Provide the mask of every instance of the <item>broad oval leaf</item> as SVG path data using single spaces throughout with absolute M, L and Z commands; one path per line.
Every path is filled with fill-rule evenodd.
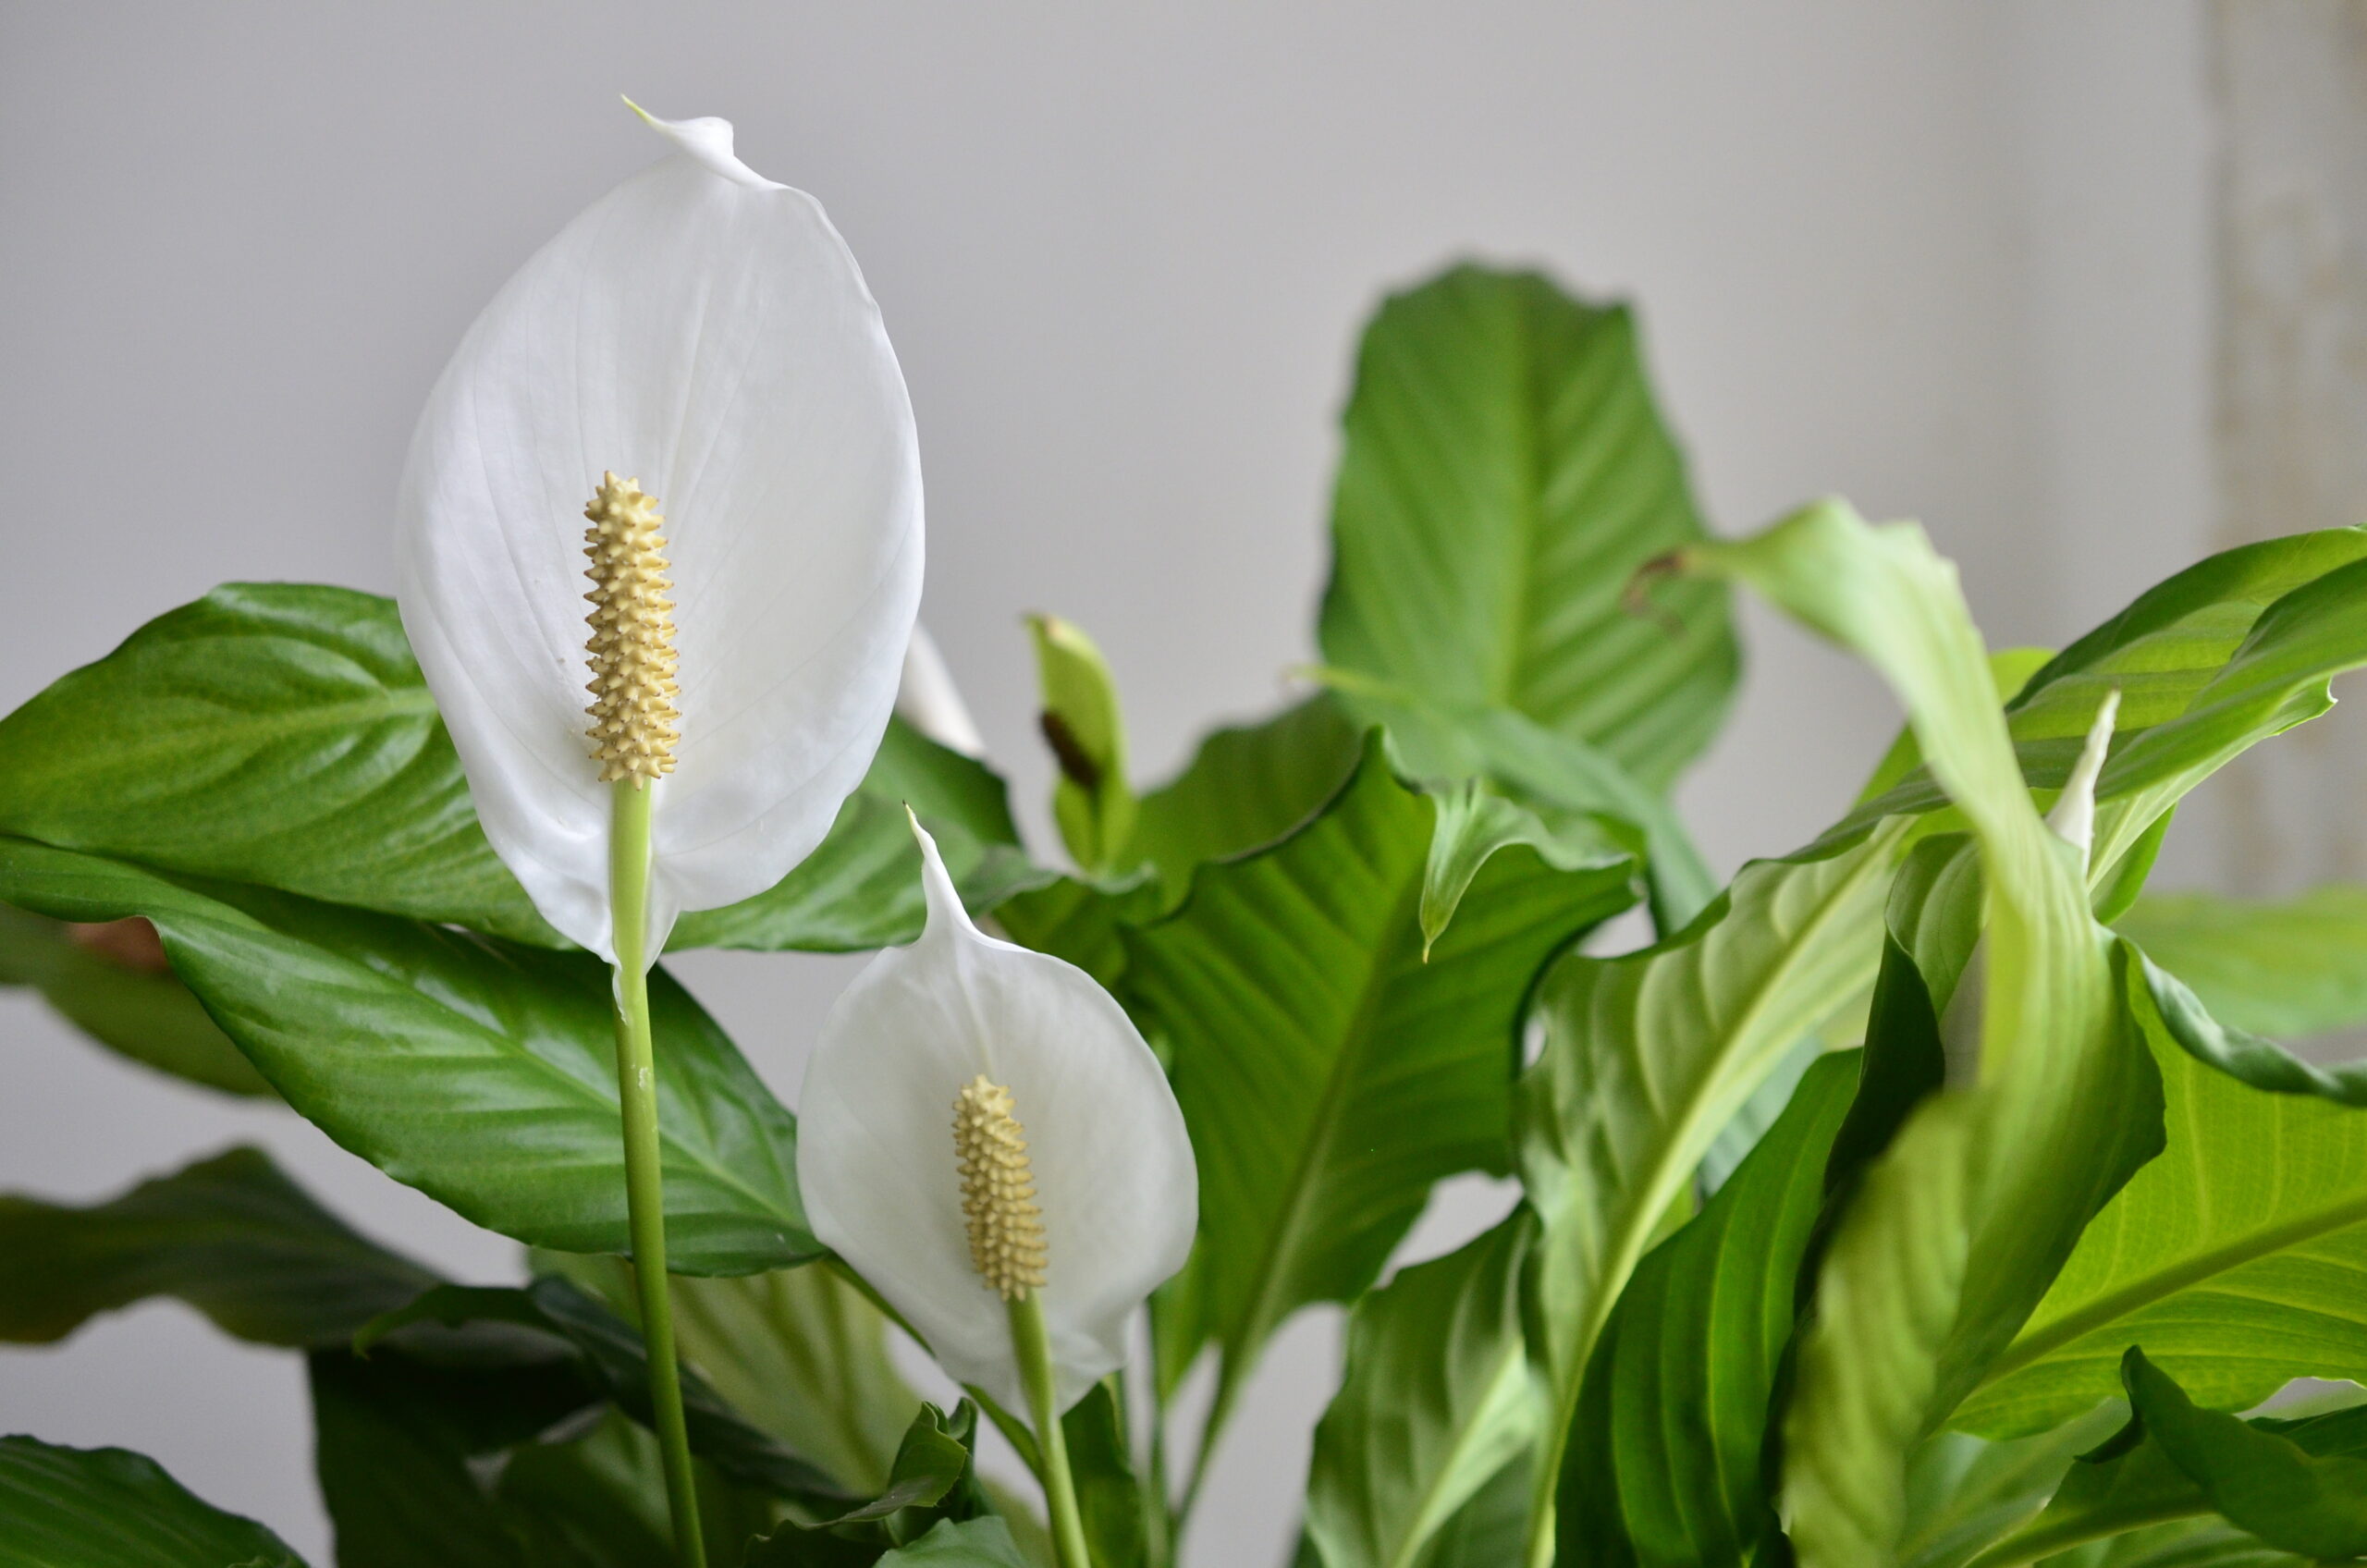
M 67 1564 L 111 1568 L 304 1568 L 301 1559 L 260 1524 L 214 1508 L 187 1491 L 151 1459 L 119 1449 L 80 1450 L 53 1446 L 24 1436 L 0 1437 L 0 1568 L 57 1568 Z
M 1326 659 L 1455 707 L 1515 709 L 1554 731 L 1599 745 L 1654 789 L 1662 789 L 1715 732 L 1737 670 L 1723 587 L 1700 580 L 1659 585 L 1646 615 L 1626 606 L 1630 579 L 1647 562 L 1703 534 L 1677 451 L 1652 404 L 1631 311 L 1580 302 L 1540 276 L 1463 265 L 1385 302 L 1361 342 L 1333 508 L 1334 568 L 1318 630 Z
M 155 923 L 175 969 L 287 1102 L 350 1150 L 486 1228 L 559 1251 L 629 1251 L 608 974 L 589 954 L 549 951 L 252 888 L 207 884 L 19 839 L 0 839 L 0 899 L 59 918 L 90 921 L 140 914 Z M 659 970 L 651 983 L 671 1268 L 687 1273 L 748 1273 L 811 1258 L 822 1250 L 807 1231 L 794 1181 L 794 1122 L 688 993 Z

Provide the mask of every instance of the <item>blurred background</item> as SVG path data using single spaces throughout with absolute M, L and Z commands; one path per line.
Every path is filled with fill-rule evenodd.
M 2367 519 L 2367 11 L 2361 0 L 1464 1 L 1459 4 L 6 4 L 0 10 L 0 430 L 8 608 L 0 618 L 0 709 L 222 580 L 291 578 L 388 590 L 390 501 L 413 419 L 444 358 L 500 281 L 570 215 L 658 151 L 616 94 L 668 116 L 725 115 L 754 167 L 819 195 L 862 261 L 903 362 L 920 421 L 929 505 L 927 623 L 944 648 L 1044 854 L 1052 854 L 1023 612 L 1057 610 L 1098 637 L 1122 686 L 1140 773 L 1162 777 L 1211 722 L 1270 709 L 1311 646 L 1337 423 L 1355 331 L 1379 297 L 1461 255 L 1544 265 L 1576 289 L 1639 302 L 1652 374 L 1714 527 L 1743 533 L 1812 495 L 1845 493 L 1871 516 L 1918 516 L 1954 557 L 1993 644 L 2064 643 L 2155 580 L 2226 543 Z M 85 1201 L 240 1139 L 260 1143 L 363 1229 L 473 1278 L 514 1276 L 517 1249 L 388 1182 L 300 1122 L 146 1073 L 82 1042 L 25 994 L 0 992 L 0 1188 Z M 0 1353 L 0 1429 L 145 1450 L 212 1501 L 262 1517 L 325 1561 L 299 1360 L 236 1345 L 168 1303 L 104 1319 L 59 1349 Z M 1895 726 L 1895 708 L 1860 670 L 1751 609 L 1741 704 L 1680 802 L 1720 868 L 1795 847 L 1839 812 Z M 2215 783 L 2182 815 L 2161 880 L 2253 891 L 2367 874 L 2357 802 L 2367 750 L 2333 720 Z M 1220 1457 L 1186 1561 L 1197 1567 L 1278 1561 L 1294 1532 L 1307 1430 L 1335 1372 L 1337 1315 L 1316 1312 L 1278 1340 Z M 678 965 L 774 1085 L 792 1096 L 816 1020 L 860 960 L 700 953 Z M 1439 1252 L 1503 1195 L 1458 1187 L 1408 1245 Z

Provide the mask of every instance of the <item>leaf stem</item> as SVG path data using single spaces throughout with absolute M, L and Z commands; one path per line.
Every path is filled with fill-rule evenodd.
M 1091 1568 L 1056 1398 L 1048 1336 L 1039 1296 L 1032 1291 L 1007 1303 L 1009 1322 L 1016 1358 L 1036 1428 L 1042 1464 L 1041 1474 L 1060 1568 Z
M 631 778 L 613 784 L 609 879 L 613 932 L 617 1055 L 632 1252 L 657 1433 L 677 1556 L 681 1568 L 705 1568 L 669 1299 L 653 1036 L 648 1001 L 646 941 L 652 793 Z

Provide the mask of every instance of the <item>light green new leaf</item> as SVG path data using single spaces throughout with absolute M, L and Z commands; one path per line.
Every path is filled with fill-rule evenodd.
M 343 589 L 303 584 L 230 584 L 148 623 L 103 660 L 68 674 L 0 722 L 0 831 L 177 873 L 244 883 L 550 946 L 562 946 L 483 838 L 458 760 L 411 655 L 392 600 Z M 731 909 L 697 913 L 679 925 L 671 944 L 855 949 L 910 939 L 921 925 L 916 854 L 900 803 L 909 798 L 929 822 L 966 897 L 983 905 L 1028 881 L 998 780 L 978 765 L 933 745 L 897 724 L 869 776 L 814 856 L 776 888 Z
M 238 1148 L 138 1185 L 116 1199 L 84 1207 L 53 1205 L 18 1195 L 0 1196 L 0 1340 L 42 1343 L 65 1338 L 92 1316 L 158 1295 L 178 1296 L 238 1338 L 280 1345 L 339 1344 L 373 1317 L 400 1305 L 437 1281 L 433 1272 L 365 1239 L 313 1202 L 257 1149 Z
M 1797 1383 L 1786 1422 L 1783 1514 L 1804 1568 L 1889 1562 L 1905 1527 L 1905 1458 L 2020 1326 L 2099 1206 L 2159 1144 L 2146 1126 L 2152 1065 L 2117 1017 L 2103 937 L 2091 918 L 2079 855 L 2046 828 L 2033 807 L 1996 701 L 1986 655 L 1949 567 L 1913 526 L 1869 527 L 1838 503 L 1821 503 L 1744 544 L 1697 545 L 1688 557 L 1748 582 L 1807 624 L 1868 659 L 1900 695 L 1932 774 L 1971 825 L 1981 849 L 1988 916 L 1978 1060 L 1965 1086 L 1926 1101 L 1871 1168 L 1819 1270 L 1815 1314 L 1800 1340 Z
M 1534 1218 L 1525 1208 L 1449 1256 L 1403 1270 L 1390 1285 L 1359 1300 L 1349 1317 L 1346 1365 L 1340 1389 L 1316 1430 L 1307 1488 L 1306 1527 L 1327 1568 L 1414 1568 L 1433 1536 L 1490 1480 L 1527 1451 L 1537 1435 L 1540 1409 L 1527 1363 L 1520 1324 L 1518 1280 L 1534 1232 Z
M 0 1568 L 303 1568 L 302 1561 L 263 1525 L 213 1508 L 186 1490 L 152 1460 L 119 1449 L 80 1450 L 49 1445 L 25 1436 L 0 1437 Z
M 1118 869 L 1118 858 L 1133 835 L 1138 803 L 1128 780 L 1124 726 L 1112 676 L 1098 646 L 1081 629 L 1059 617 L 1033 615 L 1026 619 L 1036 655 L 1041 698 L 1039 727 L 1058 763 L 1053 802 L 1054 817 L 1073 859 L 1088 873 L 1104 874 Z
M 88 1035 L 125 1057 L 168 1074 L 231 1094 L 270 1096 L 271 1088 L 206 1014 L 202 1005 L 172 974 L 134 967 L 71 938 L 67 925 L 0 904 L 0 984 L 34 986 L 49 1005 Z
M 154 921 L 175 969 L 284 1099 L 344 1146 L 480 1224 L 534 1244 L 586 1253 L 629 1251 L 608 975 L 589 954 L 548 951 L 256 888 L 205 884 L 19 839 L 0 839 L 0 899 L 62 919 L 95 921 L 138 914 Z M 686 1273 L 753 1273 L 818 1256 L 794 1184 L 794 1123 L 708 1016 L 660 969 L 650 977 L 671 1268 Z
M 1160 1312 L 1161 1376 L 1172 1381 L 1208 1341 L 1220 1345 L 1220 1415 L 1269 1334 L 1296 1308 L 1316 1301 L 1351 1299 L 1367 1287 L 1440 1178 L 1470 1169 L 1502 1170 L 1520 1020 L 1532 979 L 1551 955 L 1635 899 L 1632 859 L 1565 867 L 1530 843 L 1502 846 L 1475 872 L 1445 931 L 1429 943 L 1420 919 L 1440 855 L 1433 839 L 1453 825 L 1430 797 L 1397 780 L 1375 735 L 1354 778 L 1318 816 L 1269 851 L 1200 869 L 1185 904 L 1170 919 L 1127 933 L 1127 987 L 1138 1015 L 1172 1053 L 1172 1077 L 1199 1161 L 1200 1235 L 1195 1259 Z
M 2167 1148 L 2099 1213 L 2042 1301 L 1950 1423 L 1993 1436 L 2040 1431 L 2118 1391 L 2122 1352 L 2134 1343 L 2208 1405 L 2238 1409 L 2263 1400 L 2294 1377 L 2367 1378 L 2367 1113 L 2314 1097 L 2262 1092 L 2188 1056 L 2168 1042 L 2140 976 L 2130 975 L 2131 1005 L 2146 1026 L 2165 1089 Z
M 1541 276 L 1462 266 L 1386 302 L 1367 328 L 1360 349 L 1333 508 L 1335 562 L 1318 631 L 1326 660 L 1456 708 L 1512 708 L 1558 733 L 1596 744 L 1657 790 L 1716 732 L 1738 661 L 1722 585 L 1699 580 L 1658 585 L 1642 614 L 1625 601 L 1637 568 L 1703 533 L 1677 452 L 1651 403 L 1631 312 L 1581 303 Z
M 1645 1257 L 1621 1296 L 1592 1358 L 1566 1455 L 1557 1505 L 1560 1568 L 1700 1568 L 1748 1563 L 1776 1525 L 1760 1471 L 1771 1403 L 1795 1318 L 1797 1278 L 1824 1195 L 1828 1156 L 1857 1089 L 1859 1060 L 1855 1052 L 1824 1058 L 1809 1070 L 1781 1119 L 1699 1215 Z
M 2116 928 L 2192 990 L 2216 1019 L 2243 1031 L 2292 1039 L 2367 1023 L 2367 886 L 2326 885 L 2287 900 L 2252 900 L 2199 892 L 2147 896 L 2116 924 Z

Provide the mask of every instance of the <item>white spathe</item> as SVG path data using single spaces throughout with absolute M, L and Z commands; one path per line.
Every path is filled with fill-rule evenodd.
M 399 501 L 398 595 L 405 628 L 455 742 L 488 838 L 548 921 L 569 938 L 613 960 L 607 876 L 611 796 L 587 742 L 583 511 L 605 471 L 638 480 L 665 518 L 681 685 L 675 772 L 654 786 L 649 952 L 655 956 L 679 913 L 726 905 L 770 888 L 813 851 L 867 768 L 891 710 L 923 580 L 922 490 L 914 418 L 896 358 L 855 262 L 813 197 L 759 178 L 733 156 L 728 121 L 648 121 L 672 143 L 671 153 L 595 202 L 523 265 L 478 317 L 431 393 L 412 443 Z
M 1025 1408 L 1003 1302 L 971 1264 L 952 1133 L 956 1096 L 979 1074 L 1009 1089 L 1028 1145 L 1047 1247 L 1046 1284 L 1038 1291 L 1063 1411 L 1125 1361 L 1128 1320 L 1152 1290 L 1184 1265 L 1196 1226 L 1196 1167 L 1182 1115 L 1161 1067 L 1120 1006 L 1085 974 L 1065 962 L 987 937 L 970 922 L 931 839 L 915 825 L 923 852 L 928 923 L 915 944 L 881 953 L 846 990 L 825 1021 L 801 1091 L 798 1177 L 813 1230 L 906 1318 L 949 1373 L 1016 1410 Z

